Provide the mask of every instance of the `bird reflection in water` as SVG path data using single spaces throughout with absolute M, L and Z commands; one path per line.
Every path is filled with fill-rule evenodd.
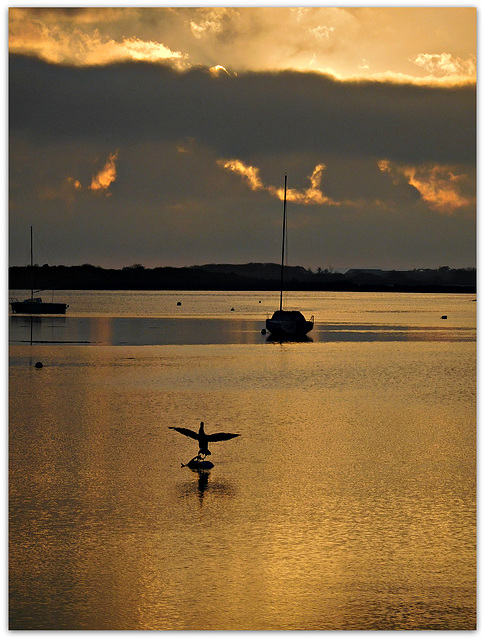
M 231 485 L 225 482 L 221 482 L 210 478 L 211 474 L 210 471 L 197 469 L 190 469 L 191 472 L 197 476 L 196 482 L 189 482 L 185 483 L 182 492 L 184 498 L 189 498 L 197 496 L 200 508 L 202 507 L 205 499 L 209 495 L 218 500 L 222 498 L 230 496 L 233 492 L 233 489 Z
M 233 492 L 233 488 L 231 484 L 215 480 L 214 479 L 210 480 L 211 472 L 207 469 L 193 468 L 188 465 L 182 465 L 182 467 L 187 467 L 197 478 L 196 483 L 190 482 L 184 483 L 183 494 L 185 498 L 192 496 L 197 495 L 200 507 L 202 507 L 204 499 L 208 494 L 219 499 L 230 496 Z
M 202 502 L 204 495 L 204 493 L 207 489 L 209 480 L 210 472 L 197 470 L 196 473 L 198 473 L 198 489 L 200 501 Z

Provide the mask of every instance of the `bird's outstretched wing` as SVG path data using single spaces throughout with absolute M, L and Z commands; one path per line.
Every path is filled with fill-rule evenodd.
M 221 433 L 215 433 L 207 436 L 207 440 L 211 442 L 222 441 L 231 439 L 239 436 L 241 434 L 236 434 L 220 432 Z
M 169 427 L 169 429 L 175 430 L 182 434 L 194 439 L 197 440 L 199 439 L 198 433 L 195 432 L 189 429 L 183 428 L 173 427 Z

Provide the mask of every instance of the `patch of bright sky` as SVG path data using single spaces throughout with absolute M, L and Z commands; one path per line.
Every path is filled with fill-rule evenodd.
M 428 6 L 424 8 L 406 7 L 346 7 L 345 3 L 335 7 L 266 7 L 182 6 L 136 8 L 122 5 L 118 8 L 82 7 L 66 11 L 55 7 L 39 11 L 17 8 L 10 8 L 10 50 L 19 53 L 31 53 L 51 62 L 83 65 L 102 64 L 129 59 L 167 62 L 181 70 L 200 64 L 212 69 L 223 68 L 229 73 L 290 69 L 328 73 L 340 79 L 364 79 L 431 84 L 474 83 L 476 76 L 476 14 L 473 8 Z

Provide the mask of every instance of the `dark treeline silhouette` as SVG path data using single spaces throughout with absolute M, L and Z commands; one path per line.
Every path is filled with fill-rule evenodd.
M 87 264 L 79 266 L 50 265 L 14 266 L 9 269 L 9 289 L 30 289 L 33 282 L 36 289 L 75 290 L 280 290 L 280 266 L 272 263 L 252 263 L 243 265 L 215 264 L 180 268 L 168 267 L 146 268 L 139 264 L 119 269 L 107 269 Z M 476 270 L 472 268 L 454 269 L 445 266 L 437 269 L 417 269 L 404 271 L 372 269 L 351 269 L 343 274 L 329 269 L 313 271 L 302 267 L 287 267 L 285 271 L 285 290 L 384 291 L 449 292 L 476 292 Z

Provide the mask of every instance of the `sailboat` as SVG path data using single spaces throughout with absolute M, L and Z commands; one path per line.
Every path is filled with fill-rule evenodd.
M 300 311 L 283 309 L 284 266 L 285 254 L 286 228 L 287 175 L 285 173 L 284 192 L 283 225 L 282 254 L 281 265 L 280 300 L 280 304 L 279 309 L 275 311 L 272 317 L 266 320 L 266 328 L 274 337 L 293 338 L 302 338 L 313 329 L 314 323 L 313 315 L 310 320 L 306 320 L 304 316 Z
M 33 246 L 32 225 L 30 228 L 30 263 L 32 279 L 31 292 L 30 298 L 20 301 L 13 299 L 10 302 L 13 313 L 30 314 L 65 314 L 69 305 L 63 303 L 47 302 L 43 302 L 42 298 L 38 297 L 34 297 L 33 280 L 34 267 L 33 266 Z

